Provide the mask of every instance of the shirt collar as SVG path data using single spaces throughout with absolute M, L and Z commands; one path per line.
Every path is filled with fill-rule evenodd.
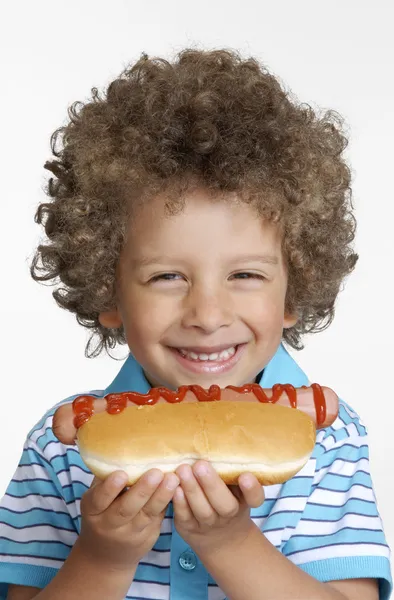
M 260 385 L 265 388 L 270 388 L 277 383 L 287 383 L 291 384 L 295 387 L 300 387 L 303 385 L 308 385 L 308 379 L 306 375 L 281 343 L 275 354 L 265 368 L 259 382 Z M 130 352 L 128 357 L 115 378 L 106 389 L 103 395 L 128 391 L 133 391 L 144 394 L 148 392 L 151 386 L 145 377 L 142 368 Z

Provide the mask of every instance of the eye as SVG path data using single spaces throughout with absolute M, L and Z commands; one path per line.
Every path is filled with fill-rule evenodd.
M 240 272 L 231 275 L 231 278 L 245 280 L 252 279 L 263 280 L 267 279 L 261 274 L 260 274 L 253 272 Z
M 161 274 L 156 275 L 150 279 L 150 282 L 161 281 L 172 281 L 176 280 L 182 276 L 176 273 L 163 273 Z

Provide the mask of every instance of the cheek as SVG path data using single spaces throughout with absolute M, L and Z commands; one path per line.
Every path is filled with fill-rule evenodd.
M 158 336 L 162 335 L 175 319 L 176 311 L 174 306 L 169 307 L 167 302 L 159 301 L 151 297 L 136 294 L 127 304 L 127 306 L 123 308 L 122 315 L 128 341 L 141 341 L 146 343 L 150 341 L 154 341 Z
M 248 302 L 243 307 L 243 312 L 247 315 L 247 319 L 254 322 L 257 327 L 266 327 L 271 325 L 274 326 L 279 322 L 283 323 L 284 313 L 284 299 L 279 295 L 267 295 L 261 297 L 249 298 Z

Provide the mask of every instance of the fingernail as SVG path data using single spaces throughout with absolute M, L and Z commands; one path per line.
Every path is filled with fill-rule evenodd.
M 180 501 L 184 500 L 184 493 L 181 487 L 178 487 L 175 492 L 174 495 L 174 500 L 176 501 Z
M 242 478 L 242 484 L 245 488 L 249 489 L 253 487 L 254 483 L 254 477 L 250 475 L 243 475 Z
M 194 468 L 195 473 L 199 476 L 204 476 L 208 474 L 209 472 L 209 468 L 207 464 L 205 463 L 197 463 Z
M 186 465 L 182 465 L 177 471 L 177 473 L 182 480 L 188 480 L 191 478 L 192 472 L 190 466 Z
M 148 482 L 152 484 L 153 485 L 159 484 L 162 481 L 163 477 L 163 473 L 159 471 L 154 471 L 148 474 Z
M 178 486 L 180 482 L 177 476 L 173 474 L 171 474 L 167 477 L 166 482 L 166 488 L 170 490 L 175 490 Z
M 128 475 L 125 473 L 116 473 L 113 478 L 113 481 L 116 486 L 124 486 L 128 480 Z

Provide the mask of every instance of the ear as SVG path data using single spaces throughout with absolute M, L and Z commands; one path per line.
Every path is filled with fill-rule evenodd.
M 295 315 L 289 315 L 285 313 L 284 317 L 283 328 L 286 329 L 293 327 L 297 322 L 298 321 L 298 317 Z
M 111 329 L 116 329 L 122 326 L 122 320 L 118 310 L 114 309 L 113 311 L 104 312 L 100 313 L 98 318 L 101 325 L 106 328 Z

